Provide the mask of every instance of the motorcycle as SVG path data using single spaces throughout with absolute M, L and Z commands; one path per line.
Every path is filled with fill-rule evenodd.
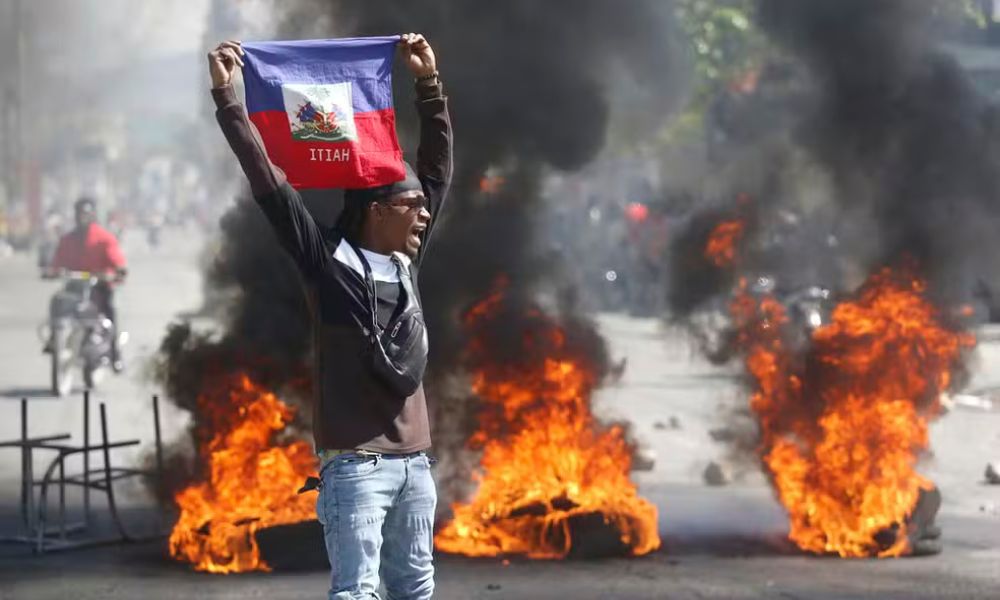
M 834 302 L 833 293 L 829 288 L 813 285 L 796 290 L 780 299 L 786 308 L 792 327 L 792 335 L 791 344 L 799 350 L 809 343 L 815 331 L 829 322 Z
M 46 351 L 50 356 L 50 373 L 51 387 L 54 394 L 61 397 L 69 394 L 72 389 L 75 369 L 80 367 L 84 384 L 89 390 L 98 384 L 112 364 L 112 338 L 117 334 L 119 349 L 128 342 L 128 333 L 116 331 L 116 327 L 99 309 L 92 299 L 93 290 L 102 281 L 107 281 L 107 277 L 85 272 L 69 272 L 64 275 L 65 284 L 50 300 L 48 322 L 39 327 L 39 336 L 46 345 Z
M 768 274 L 761 274 L 749 281 L 745 292 L 756 298 L 768 296 L 774 298 L 783 305 L 788 319 L 784 339 L 788 347 L 797 351 L 803 350 L 810 342 L 815 331 L 829 322 L 834 303 L 833 292 L 828 288 L 815 285 L 799 288 L 786 292 L 779 292 L 775 277 Z M 736 345 L 738 333 L 729 311 L 733 296 L 721 296 L 714 299 L 703 309 L 695 313 L 690 319 L 690 330 L 698 345 L 709 360 L 718 364 L 726 364 L 738 351 Z

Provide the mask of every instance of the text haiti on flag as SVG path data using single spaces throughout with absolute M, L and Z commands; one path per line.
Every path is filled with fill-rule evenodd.
M 396 134 L 392 92 L 392 64 L 399 36 L 346 39 L 243 43 L 245 54 L 243 73 L 249 117 L 259 131 L 271 161 L 286 172 L 289 183 L 296 188 L 367 188 L 399 181 L 405 177 L 401 151 Z

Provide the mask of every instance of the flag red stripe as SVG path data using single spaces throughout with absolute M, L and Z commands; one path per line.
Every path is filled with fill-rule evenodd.
M 270 160 L 285 171 L 289 184 L 298 189 L 329 188 L 332 181 L 336 181 L 346 188 L 364 188 L 401 180 L 405 177 L 401 150 L 396 136 L 394 108 L 355 114 L 354 118 L 358 136 L 358 141 L 341 142 L 303 141 L 293 139 L 287 115 L 284 111 L 261 111 L 250 114 L 250 118 L 259 131 Z

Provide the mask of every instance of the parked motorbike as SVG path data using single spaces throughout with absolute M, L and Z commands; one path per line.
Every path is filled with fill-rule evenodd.
M 785 306 L 792 325 L 791 332 L 791 342 L 796 349 L 800 349 L 809 343 L 815 330 L 821 327 L 829 322 L 834 303 L 831 290 L 821 286 L 810 286 L 793 291 L 780 299 Z
M 810 343 L 814 331 L 828 323 L 834 302 L 831 290 L 821 286 L 807 286 L 782 293 L 778 289 L 775 277 L 768 274 L 761 274 L 749 281 L 746 292 L 755 297 L 772 296 L 783 305 L 788 319 L 784 341 L 791 349 L 800 350 Z M 720 296 L 690 318 L 690 330 L 704 354 L 713 362 L 720 364 L 728 362 L 738 350 L 736 343 L 738 333 L 729 312 L 732 296 Z
M 69 272 L 64 275 L 64 285 L 50 300 L 48 322 L 40 326 L 39 334 L 46 346 L 51 362 L 50 374 L 52 392 L 58 396 L 65 396 L 71 392 L 74 380 L 74 372 L 78 367 L 81 371 L 84 385 L 90 390 L 97 385 L 112 365 L 112 336 L 117 335 L 120 349 L 129 341 L 127 333 L 117 331 L 111 320 L 101 313 L 91 297 L 95 287 L 106 277 L 86 272 Z

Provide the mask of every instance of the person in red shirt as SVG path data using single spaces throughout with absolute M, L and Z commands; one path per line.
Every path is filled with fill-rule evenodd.
M 77 271 L 88 272 L 103 278 L 93 289 L 91 299 L 108 319 L 117 325 L 113 296 L 113 285 L 122 282 L 127 272 L 125 257 L 115 236 L 107 230 L 96 223 L 96 205 L 94 200 L 85 197 L 78 200 L 74 206 L 76 227 L 61 238 L 48 270 L 48 276 L 56 276 L 63 271 Z M 120 372 L 123 368 L 118 346 L 117 332 L 112 338 L 112 360 L 115 371 Z

